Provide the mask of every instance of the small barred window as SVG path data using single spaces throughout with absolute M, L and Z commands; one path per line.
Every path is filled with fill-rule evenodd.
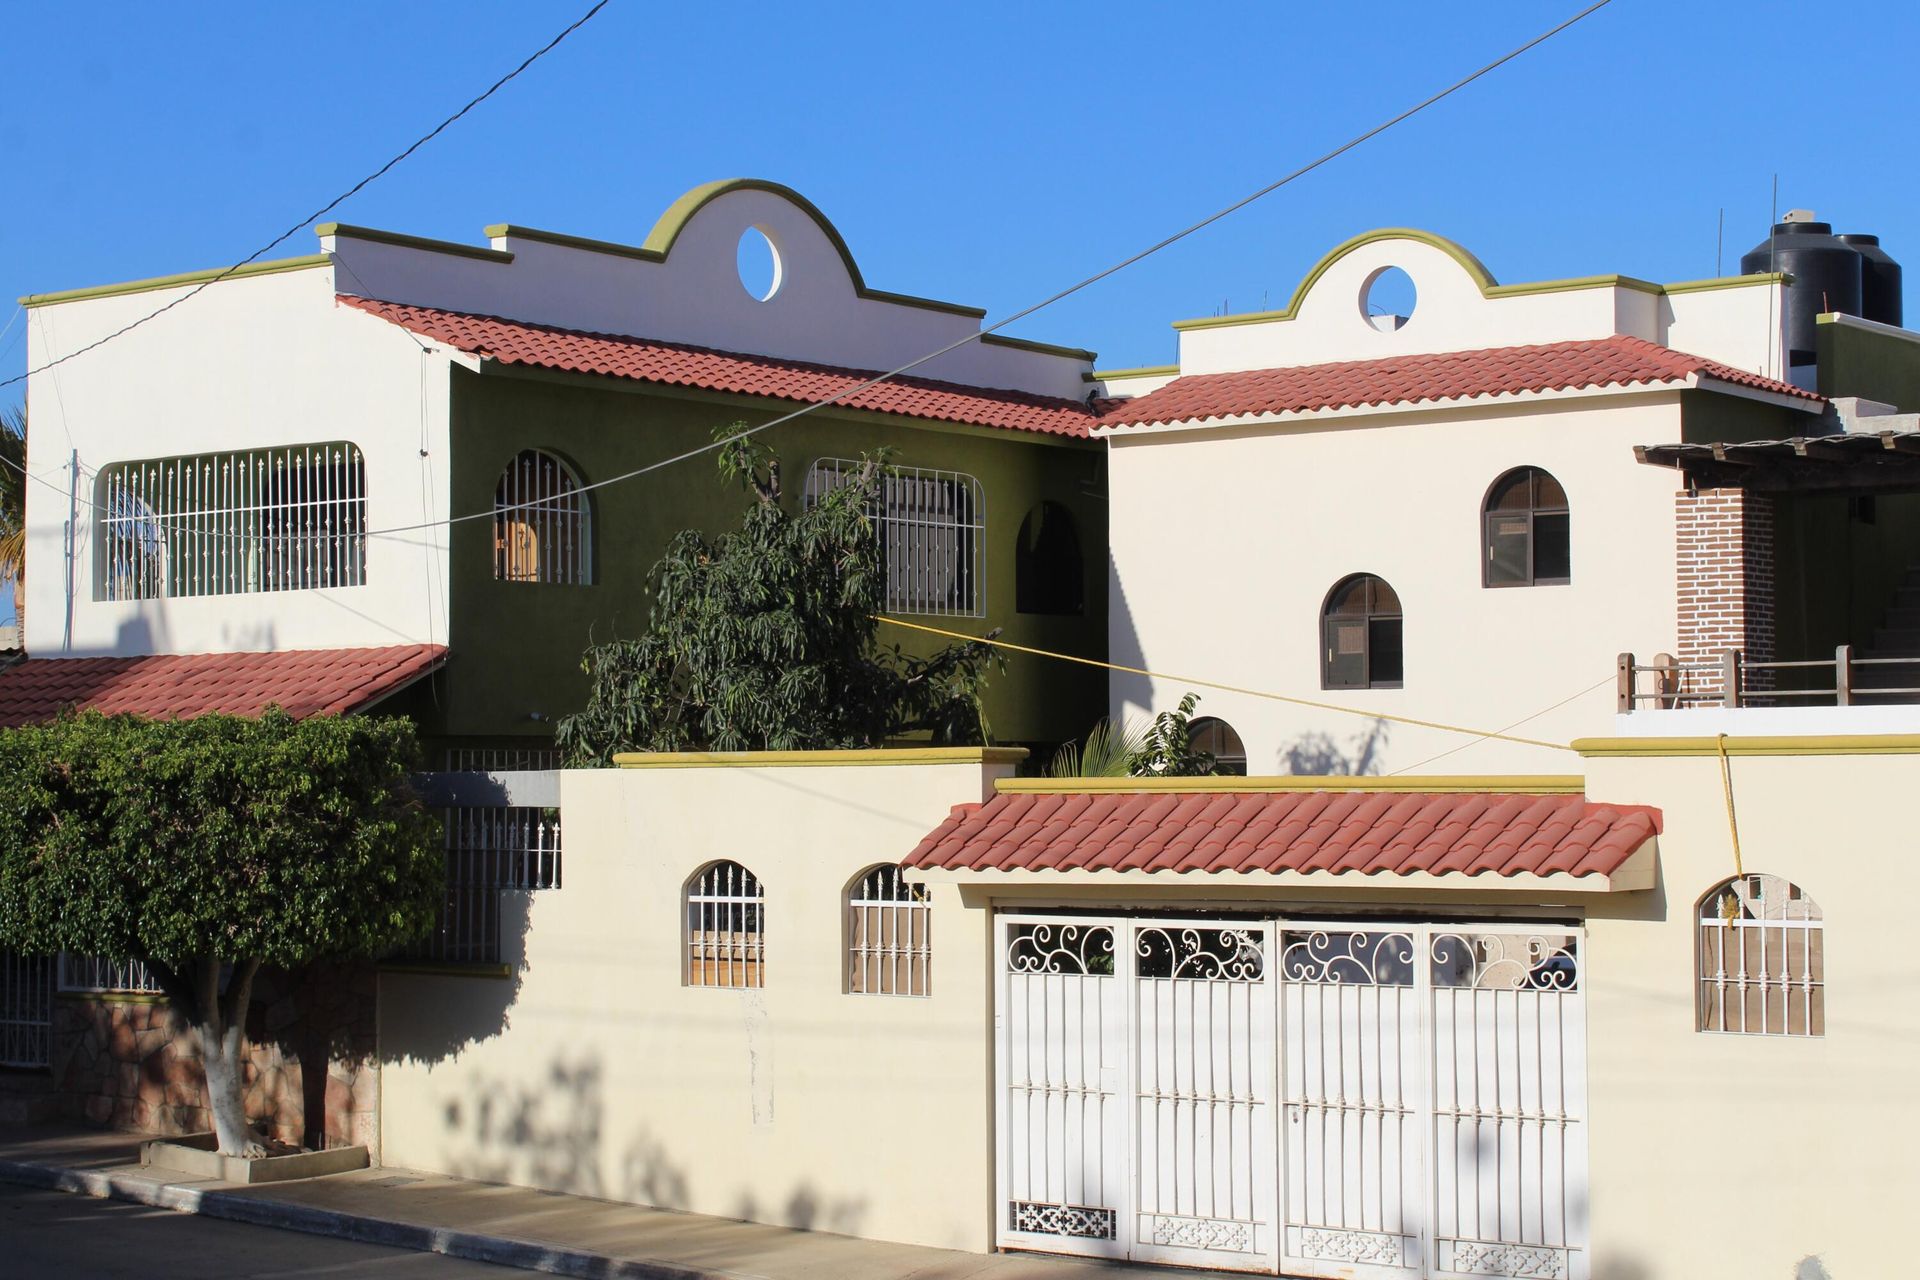
M 857 994 L 926 996 L 930 989 L 930 899 L 925 885 L 909 880 L 898 866 L 879 866 L 868 871 L 851 887 L 848 897 L 848 991 Z
M 688 986 L 744 989 L 764 987 L 765 934 L 764 896 L 756 875 L 738 863 L 723 860 L 704 867 L 686 886 L 685 899 L 687 965 L 685 981 Z
M 496 486 L 494 577 L 506 581 L 580 585 L 590 581 L 590 523 L 586 498 L 573 472 L 556 457 L 536 450 L 524 450 L 502 474 Z
M 1797 886 L 1776 875 L 1744 875 L 1720 884 L 1699 901 L 1698 1028 L 1703 1031 L 1743 1034 L 1817 1037 L 1824 1035 L 1824 963 L 1822 910 Z

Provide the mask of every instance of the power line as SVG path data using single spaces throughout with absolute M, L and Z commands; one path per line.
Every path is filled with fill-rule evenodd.
M 963 336 L 909 362 L 864 379 L 833 394 L 754 426 L 632 470 L 578 487 L 579 493 L 611 487 L 692 459 L 825 408 L 910 371 L 1032 315 L 1126 269 L 1266 197 L 1443 100 L 1568 29 L 1610 4 L 1613 0 L 1598 0 L 1575 14 L 1419 102 L 1266 185 L 1120 261 L 986 327 Z M 535 502 L 498 505 L 462 515 L 369 531 L 359 535 L 366 538 L 389 537 L 483 519 L 497 519 L 502 513 L 534 506 Z M 602 7 L 598 5 L 579 21 L 583 22 Z M 98 505 L 82 499 L 81 504 L 93 509 Z
M 84 354 L 118 338 L 178 306 L 265 255 L 304 228 L 316 222 L 381 177 L 485 101 L 595 16 L 611 0 L 599 0 L 583 15 L 482 92 L 379 167 L 319 209 L 299 221 L 253 253 L 152 312 L 84 346 L 16 376 L 0 381 L 0 387 L 12 385 Z

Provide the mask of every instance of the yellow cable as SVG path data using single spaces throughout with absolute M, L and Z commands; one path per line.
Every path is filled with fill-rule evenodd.
M 1193 677 L 1170 674 L 1026 646 L 1002 640 L 967 634 L 879 615 L 872 615 L 878 622 L 947 638 L 986 645 L 1002 649 L 1186 685 L 1202 687 L 1317 709 L 1332 711 L 1388 722 L 1556 750 L 1573 751 L 1570 745 L 1372 711 L 1222 683 Z
M 1728 736 L 1723 732 L 1716 737 L 1723 784 L 1723 791 L 1737 877 L 1744 876 L 1743 861 L 1732 787 L 1729 758 L 1726 746 Z

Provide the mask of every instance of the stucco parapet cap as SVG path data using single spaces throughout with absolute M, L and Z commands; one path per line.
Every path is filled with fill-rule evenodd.
M 1008 778 L 995 783 L 998 792 L 1056 794 L 1186 792 L 1225 793 L 1304 792 L 1308 791 L 1431 794 L 1485 793 L 1490 794 L 1578 794 L 1584 790 L 1585 780 L 1581 775 L 1448 775 L 1414 776 L 1284 775 L 1276 776 L 1131 777 L 1121 778 Z
M 17 298 L 19 305 L 28 308 L 221 281 L 329 266 L 332 261 L 325 253 L 248 263 L 237 267 L 214 268 L 116 283 L 26 295 Z
M 1025 747 L 917 747 L 838 750 L 784 751 L 617 753 L 613 758 L 615 766 L 622 769 L 673 768 L 736 768 L 1018 764 L 1030 754 Z
M 1861 734 L 1728 737 L 1724 739 L 1724 752 L 1730 756 L 1778 756 L 1920 754 L 1920 734 Z M 1570 745 L 1584 757 L 1718 756 L 1722 749 L 1722 740 L 1716 737 L 1600 737 L 1575 739 Z
M 322 239 L 343 238 L 464 257 L 505 264 L 513 261 L 514 255 L 508 251 L 334 222 L 317 225 L 314 233 Z

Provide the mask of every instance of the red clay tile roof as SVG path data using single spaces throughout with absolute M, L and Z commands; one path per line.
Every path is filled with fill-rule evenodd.
M 1045 793 L 1019 791 L 998 794 L 984 804 L 959 807 L 906 858 L 907 867 L 973 870 L 1299 873 L 1607 876 L 1619 869 L 1658 829 L 1657 810 L 1589 803 L 1581 794 L 1446 794 L 1348 791 Z
M 69 707 L 160 718 L 186 717 L 213 712 L 254 716 L 276 703 L 294 717 L 350 712 L 385 697 L 443 663 L 448 651 L 441 645 L 409 645 L 377 648 L 123 657 L 31 658 L 0 672 L 0 727 L 48 721 Z
M 1438 401 L 1497 394 L 1669 383 L 1695 376 L 1819 403 L 1820 397 L 1791 385 L 1627 335 L 1603 339 L 1420 355 L 1181 377 L 1151 393 L 1111 406 L 1098 421 L 1099 426 L 1159 424 L 1242 415 L 1269 414 Z
M 634 337 L 583 332 L 466 313 L 339 295 L 338 301 L 465 352 L 504 363 L 633 379 L 669 385 L 806 403 L 821 401 L 875 376 L 875 371 L 849 369 Z M 1081 401 L 903 376 L 851 393 L 836 404 L 849 408 L 899 416 L 1085 438 L 1096 417 Z

